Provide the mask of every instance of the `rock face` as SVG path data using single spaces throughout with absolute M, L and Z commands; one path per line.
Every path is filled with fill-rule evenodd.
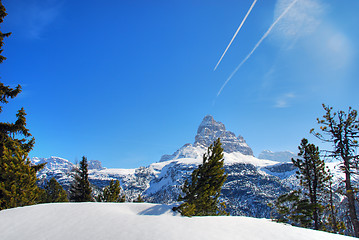
M 34 158 L 32 159 L 32 163 L 37 164 L 41 164 L 46 163 L 42 170 L 40 170 L 37 174 L 38 179 L 39 177 L 39 185 L 41 186 L 46 182 L 44 181 L 48 181 L 53 177 L 67 190 L 71 183 L 71 173 L 74 168 L 75 168 L 75 164 L 74 164 L 67 160 L 59 157 L 51 157 L 49 158 Z
M 42 186 L 45 182 L 50 180 L 53 177 L 63 186 L 65 190 L 68 190 L 71 184 L 73 172 L 76 167 L 76 165 L 65 159 L 58 157 L 53 156 L 49 158 L 39 158 L 35 157 L 31 159 L 33 164 L 40 164 L 45 163 L 45 167 L 36 174 L 39 179 L 39 185 Z M 95 170 L 100 170 L 105 169 L 101 166 L 101 162 L 97 160 L 88 160 L 88 171 Z
M 213 142 L 219 138 L 221 139 L 222 147 L 225 153 L 239 152 L 245 155 L 253 156 L 253 150 L 248 146 L 243 137 L 239 135 L 238 138 L 232 131 L 227 131 L 223 123 L 215 121 L 211 115 L 206 115 L 203 120 L 199 126 L 195 137 L 195 141 L 193 145 L 189 143 L 186 144 L 174 153 L 171 155 L 163 155 L 160 160 L 160 162 L 182 158 L 196 158 L 201 157 L 205 151 Z
M 236 152 L 240 152 L 245 155 L 249 155 L 253 156 L 253 152 L 251 148 L 247 144 L 242 136 L 239 135 L 238 138 L 232 131 L 227 131 L 223 123 L 215 121 L 211 115 L 204 116 L 204 118 L 197 131 L 197 136 L 196 134 L 194 145 L 197 146 L 203 146 L 206 148 L 212 144 L 217 138 L 221 138 L 222 146 L 225 152 L 229 153 Z
M 102 165 L 101 161 L 97 160 L 91 160 L 89 161 L 88 162 L 88 170 L 100 170 L 105 169 L 102 166 Z

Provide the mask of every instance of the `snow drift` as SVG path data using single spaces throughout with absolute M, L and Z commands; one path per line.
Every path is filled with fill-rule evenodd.
M 208 240 L 229 239 L 254 240 L 270 239 L 281 240 L 317 239 L 336 240 L 353 238 L 307 229 L 299 228 L 284 224 L 275 223 L 270 220 L 245 217 L 222 216 L 218 217 L 182 217 L 172 211 L 171 206 L 158 204 L 140 203 L 56 203 L 54 204 L 43 204 L 17 208 L 0 211 L 0 225 L 1 239 L 11 240 L 16 239 L 41 240 L 50 239 L 54 240 L 75 239 L 79 240 L 118 239 L 132 240 L 136 239 L 161 240 L 204 239 Z

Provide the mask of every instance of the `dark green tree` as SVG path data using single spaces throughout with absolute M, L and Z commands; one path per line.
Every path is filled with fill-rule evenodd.
M 313 228 L 317 230 L 320 229 L 320 224 L 321 226 L 319 215 L 323 212 L 324 208 L 323 204 L 321 201 L 323 198 L 325 190 L 329 183 L 330 177 L 325 167 L 325 162 L 320 157 L 319 148 L 313 144 L 309 144 L 307 139 L 303 138 L 299 147 L 298 159 L 292 159 L 293 165 L 298 169 L 296 173 L 301 185 L 305 190 L 304 194 L 309 200 L 312 211 Z
M 69 193 L 70 197 L 70 201 L 77 202 L 88 202 L 93 201 L 92 192 L 92 191 L 89 180 L 88 179 L 88 166 L 87 159 L 84 155 L 83 157 L 79 164 L 79 167 L 75 169 L 75 172 L 73 177 L 73 181 L 70 187 Z
M 296 226 L 303 227 L 311 227 L 312 223 L 311 215 L 313 214 L 313 209 L 308 199 L 303 197 L 303 193 L 299 190 L 296 190 L 289 193 L 280 196 L 274 203 L 277 215 L 275 219 L 279 222 L 289 223 Z
M 33 147 L 34 143 L 34 140 L 26 127 L 26 114 L 23 108 L 21 108 L 16 115 L 17 120 L 13 123 L 5 122 L 0 122 L 0 209 L 34 204 L 39 191 L 36 186 L 36 171 L 41 169 L 42 165 L 31 167 L 28 158 L 28 154 Z M 15 98 L 21 91 L 21 87 L 19 84 L 15 89 L 8 86 L 6 86 L 0 81 L 0 104 L 7 104 L 9 99 Z M 0 30 L 0 63 L 2 63 L 6 58 L 2 55 L 3 49 L 2 50 L 4 38 L 10 36 L 11 33 L 2 33 Z M 7 11 L 0 0 L 0 24 L 2 23 Z M 2 111 L 4 106 L 0 106 L 0 114 Z
M 338 217 L 338 210 L 335 205 L 333 185 L 332 178 L 332 174 L 330 174 L 329 186 L 328 187 L 326 191 L 327 193 L 327 203 L 325 206 L 325 210 L 326 214 L 323 218 L 323 230 L 329 232 L 341 234 L 345 234 L 344 233 L 346 229 L 344 222 Z
M 17 119 L 14 123 L 0 123 L 0 158 L 4 153 L 4 146 L 13 151 L 18 149 L 14 146 L 20 146 L 25 152 L 29 152 L 32 148 L 34 144 L 34 139 L 27 140 L 31 135 L 26 127 L 26 114 L 23 108 L 21 108 L 16 115 Z M 9 99 L 15 98 L 21 91 L 21 86 L 19 85 L 15 88 L 13 88 L 6 86 L 0 81 L 0 103 L 7 104 Z M 4 38 L 10 36 L 12 33 L 2 33 L 0 30 L 0 63 L 7 59 L 2 55 L 3 49 L 2 49 L 4 42 L 3 43 Z M 3 19 L 7 16 L 6 10 L 1 1 L 0 2 L 0 24 L 3 23 Z M 3 106 L 0 106 L 0 114 L 2 111 Z M 15 138 L 22 136 L 24 138 Z
M 112 180 L 111 179 L 109 186 L 108 186 L 104 188 L 103 193 L 98 196 L 97 200 L 101 202 L 125 202 L 125 195 L 120 195 L 121 191 L 120 183 L 117 179 L 116 181 Z
M 55 178 L 51 178 L 50 181 L 46 182 L 46 185 L 45 185 L 41 195 L 41 202 L 44 203 L 63 202 L 69 202 L 68 197 L 66 192 L 62 187 L 56 180 Z
M 190 180 L 186 180 L 182 189 L 184 196 L 179 196 L 179 201 L 183 201 L 183 204 L 173 209 L 178 211 L 185 216 L 199 216 L 222 215 L 226 215 L 224 204 L 220 204 L 219 199 L 222 187 L 227 177 L 224 168 L 223 150 L 219 137 L 208 149 L 206 154 L 203 155 L 203 163 L 199 165 L 197 169 L 192 172 Z
M 139 203 L 145 202 L 144 201 L 142 197 L 141 194 L 138 194 L 138 196 L 134 201 L 134 202 Z
M 359 221 L 358 219 L 355 201 L 355 190 L 353 187 L 352 178 L 353 174 L 358 174 L 358 165 L 359 157 L 356 153 L 359 145 L 358 141 L 359 135 L 359 121 L 357 111 L 350 107 L 347 113 L 343 111 L 332 112 L 333 108 L 323 104 L 323 106 L 325 113 L 321 119 L 317 119 L 318 123 L 322 132 L 322 133 L 315 132 L 313 128 L 311 131 L 312 134 L 322 141 L 331 143 L 334 149 L 327 151 L 329 157 L 338 158 L 341 162 L 341 168 L 345 175 L 345 195 L 348 201 L 348 214 L 350 218 L 353 230 L 353 236 L 359 237 Z
M 3 48 L 3 41 L 5 37 L 8 37 L 12 34 L 10 33 L 2 33 L 2 31 L 0 31 L 0 63 L 2 63 L 5 59 L 6 61 L 6 57 L 5 57 L 1 55 L 3 51 L 2 46 Z M 1 0 L 0 1 L 0 24 L 3 23 L 3 19 L 7 16 L 6 10 L 1 1 Z
M 11 150 L 4 147 L 3 152 L 0 163 L 0 210 L 10 208 L 21 206 L 31 205 L 37 203 L 38 195 L 40 191 L 36 184 L 37 179 L 35 169 L 31 167 L 26 152 L 17 147 L 19 149 Z

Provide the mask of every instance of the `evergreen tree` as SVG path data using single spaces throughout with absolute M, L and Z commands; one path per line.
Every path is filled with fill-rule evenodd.
M 74 202 L 86 202 L 93 201 L 92 195 L 92 191 L 88 178 L 88 166 L 87 159 L 84 155 L 83 157 L 79 164 L 79 168 L 76 168 L 75 171 L 73 178 L 74 178 L 69 191 L 70 193 L 70 200 Z
M 192 172 L 190 181 L 186 180 L 182 189 L 185 197 L 179 196 L 179 200 L 184 202 L 178 207 L 174 208 L 174 210 L 178 210 L 183 216 L 196 216 L 219 215 L 223 215 L 227 213 L 224 210 L 224 204 L 219 204 L 219 198 L 221 191 L 221 189 L 227 177 L 227 175 L 223 167 L 224 162 L 223 155 L 223 150 L 219 137 L 208 149 L 206 154 L 203 155 L 203 163 L 196 169 Z
M 18 150 L 18 146 L 24 151 L 28 153 L 33 147 L 34 143 L 34 138 L 27 140 L 31 135 L 26 127 L 26 114 L 23 108 L 21 108 L 16 115 L 17 119 L 14 123 L 0 123 L 0 157 L 2 157 L 4 153 L 4 147 L 5 147 L 13 151 Z M 10 88 L 9 86 L 5 86 L 1 81 L 0 84 L 0 103 L 7 104 L 9 99 L 15 98 L 21 91 L 21 86 L 19 85 L 15 88 Z M 3 49 L 2 49 L 4 42 L 3 43 L 4 38 L 10 36 L 12 33 L 2 33 L 0 30 L 0 63 L 7 59 L 2 55 Z M 0 25 L 3 21 L 3 20 L 7 15 L 5 8 L 0 0 Z M 2 111 L 3 106 L 0 106 L 0 114 Z M 19 136 L 23 136 L 23 138 L 18 139 Z
M 334 203 L 334 195 L 332 178 L 332 174 L 330 174 L 329 187 L 328 185 L 327 193 L 328 197 L 327 200 L 328 200 L 326 205 L 325 206 L 325 210 L 327 213 L 325 217 L 323 219 L 323 230 L 329 232 L 343 234 L 346 229 L 344 222 L 338 217 L 338 211 Z
M 354 230 L 353 234 L 355 237 L 359 237 L 359 223 L 355 201 L 355 190 L 352 185 L 352 175 L 358 173 L 358 164 L 359 156 L 355 153 L 359 145 L 358 141 L 359 137 L 359 121 L 357 111 L 349 107 L 347 114 L 344 111 L 332 112 L 332 107 L 326 106 L 323 104 L 325 114 L 322 119 L 317 119 L 318 123 L 323 134 L 314 131 L 314 129 L 310 130 L 317 138 L 325 142 L 333 143 L 333 150 L 329 151 L 328 150 L 329 156 L 341 160 L 341 168 L 345 175 L 345 195 L 348 201 L 348 214 L 350 218 L 352 226 Z
M 299 180 L 303 190 L 297 190 L 281 196 L 274 202 L 278 215 L 278 221 L 290 223 L 297 226 L 306 227 L 310 227 L 316 229 L 325 229 L 321 220 L 324 216 L 323 212 L 325 208 L 324 202 L 328 191 L 327 191 L 330 181 L 330 173 L 326 171 L 324 160 L 320 159 L 319 153 L 319 148 L 313 144 L 309 144 L 307 139 L 303 138 L 299 147 L 298 159 L 292 159 L 293 165 L 297 167 L 296 176 Z
M 112 180 L 111 179 L 109 186 L 105 187 L 103 191 L 103 193 L 98 196 L 98 201 L 103 202 L 125 202 L 125 195 L 120 195 L 121 191 L 120 183 L 117 179 L 116 181 Z
M 10 208 L 21 206 L 31 205 L 36 203 L 38 198 L 39 190 L 36 184 L 37 179 L 35 169 L 31 167 L 27 155 L 27 153 L 20 149 L 11 150 L 4 147 L 3 155 L 0 162 L 0 210 Z
M 138 197 L 133 201 L 139 203 L 145 202 L 144 201 L 142 197 L 141 194 L 138 194 Z
M 16 123 L 0 122 L 0 210 L 7 208 L 27 205 L 35 203 L 39 190 L 36 186 L 36 171 L 40 169 L 43 165 L 31 167 L 28 158 L 28 154 L 33 147 L 34 143 L 34 140 L 26 127 L 26 114 L 23 108 L 21 108 L 16 115 L 17 118 L 15 122 Z M 8 103 L 8 100 L 16 97 L 21 91 L 21 86 L 19 85 L 15 88 L 11 88 L 0 82 L 0 103 L 4 104 Z M 10 36 L 11 33 L 2 33 L 0 30 L 0 64 L 7 58 L 1 55 L 3 51 L 3 42 L 4 38 Z M 0 0 L 0 24 L 2 23 L 7 11 Z M 2 111 L 3 106 L 0 106 L 0 114 Z
M 45 203 L 62 202 L 69 202 L 66 191 L 62 188 L 62 186 L 58 183 L 54 177 L 50 179 L 50 181 L 46 182 L 46 184 L 43 190 L 42 196 L 41 198 L 41 202 Z
M 313 144 L 309 144 L 307 139 L 303 138 L 299 147 L 299 152 L 298 156 L 301 158 L 296 159 L 292 159 L 293 165 L 298 168 L 297 173 L 296 171 L 297 177 L 300 181 L 300 185 L 305 189 L 305 194 L 308 198 L 310 202 L 310 207 L 312 208 L 312 212 L 313 228 L 317 230 L 320 229 L 320 223 L 319 214 L 323 212 L 324 208 L 323 204 L 320 201 L 321 196 L 323 196 L 324 191 L 329 182 L 330 177 L 325 168 L 325 164 L 324 160 L 320 159 L 319 152 L 319 148 Z
M 289 223 L 296 226 L 303 227 L 311 227 L 312 223 L 311 215 L 313 214 L 313 208 L 309 205 L 311 205 L 307 198 L 303 198 L 303 193 L 299 190 L 297 190 L 280 196 L 274 203 L 276 210 L 278 216 L 276 220 L 279 222 Z

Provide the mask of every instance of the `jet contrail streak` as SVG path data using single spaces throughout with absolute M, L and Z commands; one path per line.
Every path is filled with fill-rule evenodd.
M 220 95 L 223 89 L 226 85 L 231 79 L 234 75 L 249 58 L 262 42 L 269 34 L 273 28 L 281 19 L 292 7 L 298 0 L 294 0 L 273 23 L 269 28 L 267 31 L 258 42 L 252 50 L 243 60 L 232 73 L 225 82 L 222 86 L 218 93 L 217 92 L 217 97 Z
M 213 71 L 215 71 L 218 66 L 223 58 L 227 51 L 231 45 L 233 41 L 237 35 L 239 31 L 242 27 L 248 16 L 252 10 L 252 9 L 256 3 L 257 1 L 258 0 L 254 0 L 250 8 L 246 14 L 240 25 L 235 33 L 227 47 L 219 60 L 215 67 Z

